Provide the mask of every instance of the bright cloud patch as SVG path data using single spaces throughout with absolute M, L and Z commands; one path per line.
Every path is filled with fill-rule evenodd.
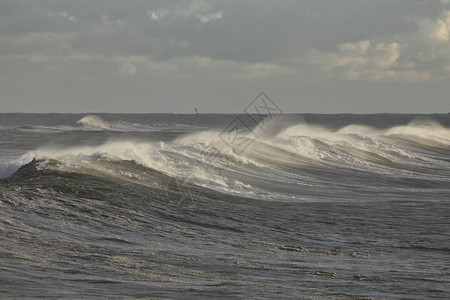
M 197 15 L 197 16 L 200 20 L 201 23 L 205 23 L 221 19 L 223 14 L 224 13 L 220 11 L 212 14 L 206 15 Z
M 316 66 L 322 72 L 330 76 L 335 76 L 349 80 L 380 81 L 386 80 L 409 81 L 424 81 L 433 79 L 441 81 L 449 78 L 450 62 L 450 11 L 444 11 L 437 19 L 421 19 L 415 20 L 418 26 L 415 32 L 396 36 L 389 41 L 374 42 L 369 40 L 340 44 L 335 51 L 314 51 L 309 55 L 300 59 L 300 62 Z
M 395 42 L 389 43 L 381 43 L 373 44 L 369 41 L 361 41 L 354 43 L 347 43 L 340 46 L 337 52 L 333 53 L 315 52 L 308 58 L 309 62 L 319 66 L 325 72 L 332 74 L 351 80 L 366 80 L 373 81 L 393 79 L 396 80 L 419 80 L 426 79 L 430 76 L 426 72 L 422 73 L 416 72 L 411 65 L 408 65 L 399 61 L 401 53 L 401 48 L 399 44 Z
M 434 25 L 430 34 L 430 37 L 436 40 L 441 41 L 449 41 L 450 37 L 450 11 L 447 11 L 442 19 L 437 20 L 437 21 Z

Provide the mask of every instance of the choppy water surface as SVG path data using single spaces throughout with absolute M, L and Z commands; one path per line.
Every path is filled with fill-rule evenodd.
M 246 148 L 239 148 L 227 142 L 230 132 L 223 131 L 238 115 L 120 115 L 0 114 L 0 294 L 2 298 L 50 297 L 63 298 L 149 297 L 164 298 L 303 298 L 308 299 L 353 298 L 446 299 L 450 293 L 450 115 L 289 115 L 265 121 L 241 138 Z

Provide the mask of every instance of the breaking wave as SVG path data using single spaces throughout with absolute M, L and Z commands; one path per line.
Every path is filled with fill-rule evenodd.
M 335 130 L 304 123 L 284 128 L 272 137 L 261 137 L 250 140 L 248 148 L 239 153 L 220 138 L 220 131 L 213 130 L 196 132 L 184 135 L 170 142 L 151 142 L 140 140 L 113 140 L 97 146 L 88 146 L 40 148 L 27 153 L 17 160 L 2 167 L 0 176 L 5 177 L 13 173 L 22 165 L 35 159 L 41 169 L 49 168 L 63 172 L 74 172 L 98 176 L 103 176 L 154 186 L 148 179 L 147 172 L 157 172 L 169 178 L 231 194 L 271 199 L 300 199 L 307 195 L 314 195 L 333 184 L 335 190 L 351 187 L 359 189 L 408 188 L 420 182 L 422 187 L 431 187 L 437 182 L 450 182 L 450 130 L 436 123 L 422 121 L 381 130 L 367 126 L 351 125 Z M 83 125 L 100 128 L 111 128 L 115 125 L 90 115 L 80 120 Z M 130 163 L 142 166 L 135 170 L 129 167 Z M 165 185 L 162 178 L 156 186 Z
M 140 131 L 145 132 L 160 131 L 183 130 L 192 129 L 196 127 L 194 127 L 182 124 L 164 123 L 148 124 L 129 123 L 121 121 L 107 121 L 95 115 L 88 115 L 77 121 L 77 124 L 81 125 L 83 129 L 88 130 L 103 130 L 124 132 L 129 131 Z

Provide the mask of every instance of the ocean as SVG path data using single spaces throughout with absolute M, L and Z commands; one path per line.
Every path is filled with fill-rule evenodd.
M 0 114 L 0 299 L 46 298 L 102 299 L 106 298 L 191 299 L 448 299 L 450 292 L 450 114 L 419 115 L 401 114 L 285 114 L 280 116 L 235 114 Z

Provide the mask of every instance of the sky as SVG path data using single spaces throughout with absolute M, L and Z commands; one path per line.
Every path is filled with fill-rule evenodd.
M 450 113 L 450 0 L 254 0 L 224 1 L 64 0 L 0 0 L 0 112 L 65 112 L 192 113 L 196 106 L 201 113 L 241 113 L 260 92 L 264 92 L 286 113 Z

